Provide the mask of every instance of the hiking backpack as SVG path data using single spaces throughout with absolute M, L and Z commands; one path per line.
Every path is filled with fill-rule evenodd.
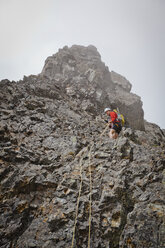
M 117 113 L 118 117 L 118 119 L 123 127 L 125 123 L 125 121 L 124 116 L 120 113 L 118 108 L 113 110 L 113 111 Z

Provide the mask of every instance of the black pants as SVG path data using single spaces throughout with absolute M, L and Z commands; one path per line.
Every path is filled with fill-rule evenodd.
M 117 122 L 113 123 L 113 124 L 111 128 L 113 129 L 119 134 L 122 129 L 121 123 L 120 122 Z

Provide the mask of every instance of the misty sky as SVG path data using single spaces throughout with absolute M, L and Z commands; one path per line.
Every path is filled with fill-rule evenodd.
M 91 44 L 96 46 L 104 61 L 108 66 L 110 71 L 113 70 L 123 75 L 130 81 L 133 86 L 132 91 L 142 97 L 145 119 L 151 122 L 158 124 L 161 128 L 165 128 L 165 81 L 164 83 L 165 74 L 165 0 L 0 0 L 0 79 L 7 78 L 11 80 L 18 80 L 23 78 L 23 75 L 37 74 L 41 72 L 45 59 L 49 56 L 55 53 L 61 48 L 66 45 L 70 46 L 74 44 L 83 45 L 87 45 Z

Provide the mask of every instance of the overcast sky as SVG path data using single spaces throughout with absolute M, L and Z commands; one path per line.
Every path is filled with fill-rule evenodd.
M 130 81 L 133 86 L 132 91 L 142 97 L 145 119 L 151 122 L 158 124 L 161 128 L 165 128 L 165 45 L 165 0 L 0 0 L 0 79 L 7 78 L 11 80 L 18 80 L 23 78 L 23 75 L 37 74 L 41 72 L 46 58 L 55 53 L 61 48 L 66 45 L 70 46 L 74 44 L 83 45 L 87 45 L 92 44 L 96 46 L 104 61 L 108 66 L 110 71 L 113 70 L 124 76 Z

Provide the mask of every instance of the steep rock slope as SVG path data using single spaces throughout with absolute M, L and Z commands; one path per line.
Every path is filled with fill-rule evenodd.
M 12 82 L 6 80 L 0 81 L 0 101 L 1 105 L 0 132 L 1 149 L 0 154 L 0 179 L 1 183 L 0 204 L 0 247 L 38 247 L 71 247 L 76 213 L 77 200 L 79 199 L 79 205 L 74 243 L 74 247 L 88 247 L 90 195 L 92 199 L 91 214 L 91 230 L 90 247 L 103 248 L 109 247 L 114 248 L 163 248 L 165 243 L 165 209 L 164 205 L 165 163 L 165 134 L 157 125 L 149 123 L 143 120 L 140 98 L 130 92 L 131 86 L 129 82 L 121 76 L 108 70 L 100 60 L 100 56 L 93 46 L 85 47 L 74 46 L 70 49 L 66 47 L 53 56 L 48 58 L 41 74 L 37 76 L 24 77 L 24 81 Z M 114 141 L 109 139 L 107 135 L 108 130 L 103 133 L 106 127 L 100 114 L 105 106 L 110 104 L 115 107 L 119 104 L 120 109 L 132 111 L 132 116 L 127 118 L 127 122 L 131 127 L 124 128 L 118 139 Z M 134 125 L 134 109 L 135 105 L 139 110 L 139 126 Z M 133 103 L 128 105 L 128 95 Z M 82 181 L 81 194 L 79 198 L 79 193 Z M 74 67 L 74 70 L 69 68 L 68 64 Z M 92 181 L 92 190 L 89 189 Z M 84 75 L 89 69 L 89 74 Z
M 94 46 L 90 46 L 86 47 L 74 45 L 70 48 L 66 47 L 60 49 L 58 53 L 52 56 L 47 58 L 43 69 L 41 75 L 51 81 L 60 83 L 60 87 L 61 86 L 66 89 L 66 93 L 77 99 L 83 107 L 83 109 L 95 114 L 101 113 L 104 107 L 108 106 L 110 104 L 112 108 L 118 106 L 121 112 L 126 116 L 127 124 L 136 129 L 144 130 L 143 112 L 142 107 L 142 103 L 140 99 L 137 95 L 130 93 L 131 85 L 125 78 L 114 72 L 110 73 L 108 67 L 101 61 L 101 57 L 97 50 Z

